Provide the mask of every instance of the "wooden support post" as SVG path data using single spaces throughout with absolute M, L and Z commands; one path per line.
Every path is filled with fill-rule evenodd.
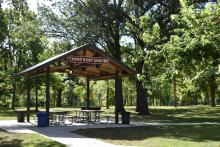
M 50 101 L 50 67 L 47 67 L 46 78 L 46 108 L 47 120 L 47 124 L 49 127 L 49 115 Z
M 106 101 L 106 109 L 109 109 L 109 81 L 105 82 L 107 83 L 107 88 Z
M 26 103 L 27 109 L 27 122 L 30 122 L 30 100 L 31 86 L 30 88 L 31 84 L 31 80 L 29 76 L 27 79 L 27 105 Z
M 118 110 L 119 105 L 118 107 L 119 104 L 118 101 L 118 92 L 116 83 L 118 79 L 118 71 L 116 71 L 115 78 L 115 124 L 118 124 L 119 120 L 118 119 L 119 115 Z
M 35 81 L 35 89 L 36 87 L 35 92 L 35 99 L 36 97 L 35 102 L 35 111 L 38 112 L 38 78 L 36 78 Z
M 90 103 L 90 97 L 89 99 L 90 93 L 90 83 L 88 82 L 90 82 L 89 78 L 86 78 L 86 108 L 88 111 Z

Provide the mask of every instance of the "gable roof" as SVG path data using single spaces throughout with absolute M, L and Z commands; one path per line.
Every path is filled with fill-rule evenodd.
M 115 75 L 116 71 L 118 71 L 119 76 L 128 76 L 136 74 L 136 72 L 127 66 L 118 61 L 111 56 L 107 54 L 103 51 L 95 47 L 95 46 L 91 44 L 88 44 L 72 49 L 68 51 L 57 55 L 37 64 L 15 74 L 14 73 L 14 77 L 20 76 L 31 77 L 40 75 L 46 73 L 46 69 L 50 66 L 50 72 L 61 72 L 75 74 L 73 75 L 87 77 L 93 79 L 104 79 L 113 78 Z M 75 63 L 71 61 L 71 57 L 98 57 L 108 59 L 109 63 L 104 63 L 99 65 L 95 64 L 81 63 Z

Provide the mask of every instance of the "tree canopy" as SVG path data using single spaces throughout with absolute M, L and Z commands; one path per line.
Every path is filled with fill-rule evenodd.
M 198 1 L 176 0 L 172 1 L 168 0 L 153 1 L 137 0 L 64 0 L 49 1 L 52 5 L 38 4 L 38 11 L 33 13 L 26 0 L 10 0 L 6 8 L 3 9 L 0 1 L 0 105 L 8 107 L 22 106 L 25 105 L 25 78 L 14 79 L 12 75 L 17 72 L 57 54 L 67 51 L 77 46 L 83 45 L 87 43 L 91 43 L 111 55 L 119 61 L 128 65 L 137 71 L 136 77 L 123 79 L 119 78 L 114 84 L 113 80 L 93 82 L 91 90 L 92 105 L 113 105 L 118 104 L 118 111 L 125 112 L 124 105 L 136 105 L 136 111 L 141 115 L 149 115 L 148 105 L 172 105 L 177 107 L 179 105 L 208 104 L 214 106 L 220 103 L 219 73 L 220 49 L 220 0 L 206 0 Z M 57 73 L 52 75 L 51 103 L 55 106 L 74 106 L 79 107 L 84 105 L 86 95 L 85 92 L 85 82 L 81 78 L 66 74 L 61 74 Z M 35 104 L 35 98 L 39 100 L 39 106 L 44 104 L 45 77 L 41 76 L 33 80 L 31 87 L 32 94 L 31 105 Z M 113 95 L 115 90 L 118 95 Z

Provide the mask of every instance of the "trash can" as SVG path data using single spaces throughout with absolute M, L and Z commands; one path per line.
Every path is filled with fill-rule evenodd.
M 15 111 L 17 112 L 17 122 L 24 122 L 26 113 L 26 111 L 19 110 Z
M 47 116 L 46 112 L 39 112 L 37 113 L 38 123 L 38 127 L 47 127 L 48 126 L 47 123 Z
M 130 112 L 125 112 L 121 113 L 122 117 L 122 124 L 130 124 Z

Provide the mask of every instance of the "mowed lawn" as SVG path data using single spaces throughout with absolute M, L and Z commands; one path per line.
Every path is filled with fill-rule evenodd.
M 96 138 L 114 144 L 132 146 L 136 146 L 159 147 L 220 147 L 220 125 L 197 125 L 195 126 L 156 126 L 134 127 L 127 128 L 95 129 L 87 129 L 77 130 L 73 132 L 85 136 L 92 138 Z
M 91 129 L 86 129 L 74 131 L 74 132 L 88 137 L 95 138 L 114 144 L 133 146 L 172 147 L 177 147 L 175 146 L 186 147 L 194 147 L 194 146 L 198 147 L 202 146 L 207 147 L 220 147 L 220 125 L 191 125 L 189 126 L 146 126 L 142 127 L 120 128 Z M 150 107 L 151 116 L 139 116 L 135 111 L 135 107 L 126 107 L 127 111 L 131 112 L 131 121 L 152 122 L 170 123 L 191 122 L 220 122 L 220 106 L 215 107 L 205 106 L 183 106 L 175 108 L 171 106 L 159 106 L 155 107 Z M 16 112 L 9 110 L 0 110 L 0 120 L 11 119 L 16 119 Z M 25 138 L 18 138 L 23 135 L 11 134 L 7 134 L 15 137 L 12 142 L 16 142 L 17 139 L 20 144 L 28 146 L 30 145 L 26 142 Z M 102 110 L 106 111 L 101 115 L 110 115 L 114 118 L 114 107 L 110 107 L 110 109 L 105 109 L 103 106 Z M 55 110 L 67 110 L 72 111 L 76 108 L 52 108 Z M 50 142 L 48 139 L 49 143 L 45 142 L 44 146 L 55 146 L 56 142 Z M 0 147 L 2 142 L 11 143 L 5 138 L 1 137 Z M 36 144 L 41 146 L 42 142 L 37 139 Z M 30 138 L 33 142 L 35 138 Z
M 212 107 L 208 106 L 204 106 L 198 105 L 200 106 L 182 106 L 175 108 L 172 106 L 150 106 L 150 110 L 151 114 L 150 116 L 137 116 L 139 115 L 135 112 L 135 108 L 134 106 L 130 107 L 125 107 L 125 109 L 129 112 L 131 112 L 131 121 L 153 122 L 162 122 L 166 123 L 175 122 L 220 122 L 220 106 Z M 16 119 L 16 112 L 8 109 L 6 110 L 0 109 L 0 120 L 7 120 Z M 101 115 L 111 115 L 113 119 L 114 117 L 114 108 L 113 106 L 108 109 L 104 108 L 106 107 L 102 107 L 102 110 L 106 111 Z M 76 114 L 72 111 L 75 109 L 80 109 L 78 108 L 66 108 L 62 107 L 64 108 L 51 108 L 51 110 L 63 110 L 70 111 L 70 113 Z M 31 111 L 32 109 L 32 115 L 37 113 L 33 113 L 34 109 L 32 106 Z M 40 109 L 40 110 L 45 111 L 45 109 L 41 108 Z M 27 108 L 18 108 L 24 110 Z
M 191 125 L 189 126 L 155 126 L 133 127 L 129 128 L 93 129 L 87 129 L 77 130 L 73 132 L 89 137 L 100 139 L 107 142 L 115 144 L 133 146 L 168 147 L 195 147 L 220 147 L 220 125 Z M 131 121 L 154 122 L 176 123 L 185 122 L 220 122 L 220 107 L 198 106 L 188 106 L 184 107 L 180 107 L 176 108 L 172 107 L 150 107 L 151 115 L 149 116 L 138 116 L 135 111 L 134 107 L 127 107 L 126 110 L 131 112 Z M 111 109 L 107 111 L 112 111 Z
M 65 147 L 65 145 L 59 143 L 46 138 L 34 133 L 35 134 L 25 134 L 9 133 L 4 131 L 0 129 L 0 147 Z
M 142 121 L 147 122 L 163 122 L 167 123 L 182 122 L 220 122 L 220 106 L 213 107 L 207 106 L 183 106 L 175 108 L 176 107 L 170 106 L 161 106 L 163 107 L 157 106 L 159 107 L 150 107 L 151 116 L 139 116 L 134 113 L 132 115 L 132 120 Z M 133 112 L 134 112 L 134 108 L 129 108 L 126 110 Z

